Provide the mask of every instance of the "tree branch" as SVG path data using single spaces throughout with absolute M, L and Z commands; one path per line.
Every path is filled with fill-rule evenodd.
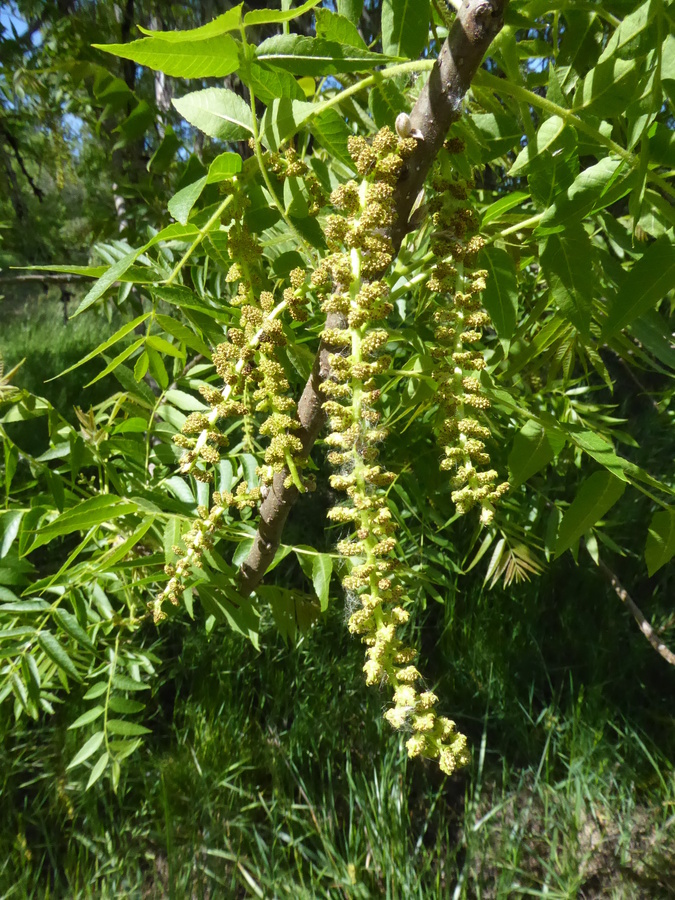
M 450 125 L 459 118 L 462 100 L 490 44 L 503 25 L 503 16 L 508 0 L 464 0 L 438 58 L 410 116 L 412 127 L 422 135 L 399 180 L 394 197 L 398 215 L 390 233 L 396 252 L 411 226 L 410 217 L 411 211 L 433 162 L 445 139 Z M 298 492 L 295 487 L 283 487 L 289 472 L 285 471 L 276 475 L 260 511 L 260 522 L 253 546 L 240 570 L 239 587 L 243 595 L 252 592 L 262 579 L 280 545 L 283 529 Z M 319 386 L 330 374 L 329 357 L 333 349 L 322 344 L 298 405 L 298 417 L 301 427 L 296 433 L 302 442 L 304 455 L 308 456 L 324 424 L 323 399 Z M 341 317 L 332 314 L 327 317 L 327 329 L 341 327 Z
M 20 151 L 19 146 L 15 138 L 10 131 L 6 129 L 0 121 L 0 134 L 4 137 L 11 148 L 18 164 L 32 191 L 41 204 L 44 199 L 44 192 L 38 187 L 27 169 Z
M 601 559 L 598 564 L 601 571 L 619 598 L 629 609 L 638 624 L 641 631 L 658 654 L 671 665 L 675 665 L 675 655 L 659 638 L 639 608 L 632 599 L 617 577 Z

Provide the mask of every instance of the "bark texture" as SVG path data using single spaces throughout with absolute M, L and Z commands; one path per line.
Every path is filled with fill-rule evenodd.
M 415 152 L 409 159 L 396 188 L 395 203 L 398 215 L 390 235 L 397 252 L 406 233 L 411 230 L 410 215 L 430 168 L 446 137 L 450 125 L 459 118 L 462 100 L 490 44 L 503 25 L 503 16 L 508 0 L 464 0 L 430 75 L 410 116 L 412 128 L 422 133 Z M 260 583 L 280 544 L 284 526 L 298 494 L 296 487 L 284 488 L 287 472 L 277 474 L 260 510 L 260 524 L 252 547 L 240 570 L 239 587 L 243 594 L 248 594 Z M 304 454 L 308 456 L 325 422 L 320 385 L 330 374 L 329 357 L 333 349 L 322 344 L 298 405 L 298 418 L 302 427 L 296 433 L 302 442 Z M 341 327 L 340 316 L 328 315 L 327 328 Z

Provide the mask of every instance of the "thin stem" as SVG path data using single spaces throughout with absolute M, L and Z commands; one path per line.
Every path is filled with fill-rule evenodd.
M 256 157 L 261 175 L 276 207 L 289 230 L 294 233 L 302 246 L 308 258 L 316 265 L 316 262 L 314 253 L 289 217 L 282 202 L 280 202 L 272 185 L 263 156 L 260 143 L 260 137 L 255 106 L 255 96 L 253 90 L 249 87 L 250 102 L 252 117 L 253 138 Z
M 365 89 L 376 85 L 378 80 L 392 78 L 402 74 L 429 71 L 433 68 L 434 60 L 425 59 L 413 61 L 392 66 L 365 78 L 353 85 L 344 89 L 332 97 L 316 105 L 315 109 L 303 120 L 297 124 L 302 124 L 310 118 L 327 110 Z
M 528 218 L 497 233 L 493 238 L 504 237 L 516 232 L 522 229 L 537 225 L 545 213 L 542 212 Z
M 234 194 L 229 194 L 210 218 L 206 224 L 195 238 L 193 242 L 171 273 L 169 277 L 165 282 L 167 286 L 172 284 L 175 279 L 193 253 L 200 244 L 227 207 L 234 200 Z

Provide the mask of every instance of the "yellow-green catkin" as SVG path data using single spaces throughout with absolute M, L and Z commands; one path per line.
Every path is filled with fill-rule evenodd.
M 276 176 L 278 180 L 283 181 L 294 178 L 303 181 L 306 190 L 307 214 L 311 217 L 317 217 L 322 207 L 326 205 L 327 196 L 316 175 L 300 157 L 298 153 L 293 147 L 289 147 L 283 153 L 269 152 L 265 158 L 268 170 Z
M 358 607 L 349 620 L 350 632 L 360 634 L 368 649 L 364 670 L 368 685 L 388 683 L 393 691 L 393 705 L 384 715 L 392 727 L 410 732 L 406 746 L 410 755 L 437 758 L 441 769 L 448 774 L 468 760 L 465 737 L 457 732 L 453 722 L 435 713 L 436 695 L 423 688 L 421 675 L 415 666 L 416 650 L 406 646 L 396 632 L 409 618 L 396 548 L 395 523 L 387 503 L 387 489 L 396 477 L 380 463 L 378 445 L 387 437 L 379 422 L 377 377 L 388 370 L 391 360 L 383 353 L 389 334 L 382 326 L 392 308 L 383 274 L 393 259 L 393 247 L 385 232 L 395 217 L 393 190 L 405 159 L 415 147 L 415 139 L 401 140 L 385 128 L 369 144 L 361 137 L 350 138 L 349 149 L 362 181 L 349 182 L 334 191 L 331 200 L 341 214 L 328 217 L 326 235 L 331 253 L 313 276 L 314 288 L 327 291 L 322 305 L 325 312 L 341 314 L 344 326 L 324 331 L 324 341 L 335 350 L 331 357 L 332 376 L 322 387 L 331 432 L 326 441 L 332 449 L 328 458 L 339 471 L 330 478 L 332 487 L 347 494 L 347 502 L 328 511 L 329 520 L 350 527 L 351 535 L 338 543 L 338 551 L 350 560 L 350 572 L 342 581 L 347 594 L 355 596 Z
M 221 449 L 229 443 L 218 427 L 219 421 L 236 417 L 242 418 L 250 430 L 251 417 L 258 413 L 267 414 L 258 431 L 268 441 L 259 475 L 265 483 L 270 483 L 276 473 L 286 468 L 290 473 L 287 480 L 303 490 L 299 472 L 305 464 L 301 441 L 292 433 L 300 427 L 295 417 L 296 405 L 289 395 L 289 386 L 283 367 L 278 360 L 278 348 L 287 342 L 280 316 L 286 310 L 293 319 L 303 319 L 308 287 L 304 270 L 296 269 L 290 275 L 291 286 L 284 291 L 283 298 L 277 302 L 272 292 L 265 290 L 261 269 L 262 247 L 244 223 L 245 200 L 240 197 L 234 207 L 234 220 L 229 224 L 227 248 L 231 263 L 225 281 L 233 286 L 230 304 L 239 310 L 238 326 L 229 327 L 226 340 L 215 348 L 212 359 L 224 387 L 202 386 L 199 390 L 211 408 L 210 412 L 190 414 L 174 441 L 185 451 L 180 461 L 180 471 L 210 483 L 213 479 L 210 468 L 219 462 Z
M 172 549 L 177 558 L 175 563 L 165 565 L 165 573 L 170 577 L 163 590 L 150 605 L 155 624 L 167 617 L 162 605 L 167 599 L 172 605 L 177 605 L 186 588 L 186 581 L 195 568 L 202 568 L 204 552 L 213 547 L 214 539 L 223 519 L 231 508 L 241 510 L 247 507 L 254 508 L 260 500 L 260 489 L 256 487 L 250 488 L 246 482 L 241 482 L 234 493 L 228 492 L 214 492 L 211 510 L 204 507 L 198 507 L 198 518 L 194 520 L 190 529 L 182 538 L 183 546 L 175 545 Z
M 228 188 L 236 192 L 228 221 L 222 223 L 227 230 L 227 248 L 231 263 L 225 279 L 231 287 L 230 304 L 238 313 L 238 322 L 227 330 L 226 339 L 213 351 L 213 363 L 223 386 L 201 385 L 200 392 L 211 409 L 190 413 L 173 441 L 183 450 L 179 470 L 205 483 L 213 483 L 213 469 L 220 461 L 221 451 L 230 442 L 220 426 L 235 417 L 241 420 L 245 438 L 249 435 L 254 423 L 261 422 L 257 430 L 265 445 L 264 457 L 257 471 L 263 483 L 270 484 L 277 473 L 287 471 L 285 486 L 292 484 L 303 491 L 314 486 L 310 476 L 301 479 L 300 473 L 306 464 L 302 443 L 295 433 L 299 428 L 294 400 L 289 396 L 289 384 L 279 358 L 279 348 L 287 342 L 280 317 L 286 312 L 294 320 L 305 319 L 309 283 L 305 270 L 297 268 L 289 275 L 290 284 L 278 301 L 266 286 L 261 266 L 262 247 L 246 226 L 244 216 L 247 200 L 236 184 Z M 155 621 L 163 618 L 162 605 L 166 599 L 175 604 L 185 589 L 185 580 L 194 567 L 200 565 L 204 548 L 209 546 L 226 511 L 231 507 L 257 506 L 261 498 L 261 491 L 242 484 L 231 501 L 228 494 L 214 494 L 213 507 L 203 512 L 183 539 L 187 550 L 179 552 L 178 562 L 170 568 L 168 585 L 151 605 Z
M 438 439 L 444 453 L 441 469 L 452 473 L 452 499 L 459 513 L 463 514 L 479 506 L 481 523 L 487 526 L 493 519 L 495 505 L 508 490 L 508 482 L 498 483 L 498 472 L 491 467 L 485 442 L 491 437 L 488 421 L 478 419 L 490 406 L 478 376 L 487 363 L 477 345 L 483 335 L 483 329 L 491 324 L 489 316 L 481 305 L 481 294 L 486 286 L 487 271 L 477 268 L 477 257 L 485 242 L 475 232 L 477 224 L 475 214 L 468 204 L 468 183 L 436 175 L 431 182 L 436 193 L 429 203 L 434 231 L 430 244 L 437 260 L 426 285 L 435 299 L 434 321 L 436 346 L 432 352 L 437 361 L 434 378 L 440 383 L 437 396 L 441 409 L 441 422 Z

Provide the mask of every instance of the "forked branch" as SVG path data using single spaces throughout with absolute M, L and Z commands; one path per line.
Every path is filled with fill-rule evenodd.
M 404 236 L 412 227 L 410 220 L 411 212 L 433 162 L 445 139 L 449 128 L 460 116 L 461 103 L 488 48 L 503 25 L 503 16 L 508 0 L 464 0 L 429 77 L 410 115 L 412 132 L 421 134 L 416 150 L 409 159 L 396 188 L 394 197 L 397 217 L 390 234 L 395 250 L 399 249 Z M 299 491 L 293 486 L 284 487 L 288 472 L 284 471 L 276 475 L 260 511 L 260 521 L 253 545 L 240 570 L 239 585 L 242 594 L 248 594 L 259 584 L 272 561 L 280 544 L 284 526 Z M 305 456 L 309 454 L 324 424 L 323 400 L 319 385 L 330 375 L 329 357 L 332 349 L 322 345 L 315 360 L 313 368 L 298 405 L 298 416 L 301 427 L 295 434 L 301 439 Z M 340 327 L 329 314 L 326 328 Z

